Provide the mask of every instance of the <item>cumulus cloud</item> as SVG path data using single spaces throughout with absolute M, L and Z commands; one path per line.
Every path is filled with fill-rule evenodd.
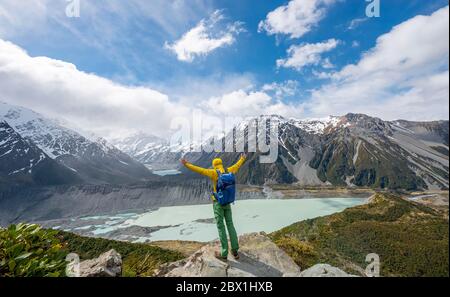
M 284 59 L 279 59 L 276 61 L 277 67 L 292 68 L 299 70 L 306 66 L 311 65 L 318 65 L 322 60 L 321 55 L 332 50 L 338 46 L 339 41 L 334 39 L 330 39 L 324 42 L 311 44 L 296 45 L 292 45 L 287 51 L 288 57 Z M 324 59 L 323 64 L 324 68 L 331 68 L 332 65 L 329 59 Z
M 265 114 L 279 114 L 284 115 L 293 114 L 297 109 L 273 97 L 268 90 L 255 90 L 251 84 L 253 79 L 242 77 L 221 80 L 225 84 L 229 84 L 230 88 L 222 85 L 215 90 L 217 95 L 211 96 L 213 90 L 204 90 L 204 100 L 197 101 L 175 100 L 167 95 L 148 87 L 136 87 L 119 84 L 99 76 L 81 71 L 73 64 L 45 57 L 33 57 L 20 47 L 10 42 L 0 39 L 0 101 L 29 108 L 49 117 L 63 120 L 66 124 L 81 130 L 93 132 L 108 138 L 113 138 L 137 131 L 167 137 L 173 120 L 180 117 L 191 119 L 193 109 L 200 109 L 206 117 L 213 116 L 220 118 L 237 116 L 241 117 Z M 287 93 L 290 83 L 274 86 L 272 88 L 283 88 Z M 238 90 L 230 90 L 234 86 Z
M 198 56 L 205 56 L 219 48 L 233 44 L 236 40 L 236 36 L 243 31 L 242 22 L 227 23 L 224 28 L 221 22 L 225 20 L 221 10 L 217 10 L 207 19 L 201 20 L 196 26 L 187 32 L 178 40 L 171 44 L 166 42 L 165 47 L 174 52 L 180 61 L 191 62 Z
M 133 130 L 138 130 L 163 136 L 167 135 L 172 119 L 178 116 L 189 116 L 192 108 L 198 108 L 208 114 L 220 117 L 229 116 L 251 116 L 263 114 L 277 114 L 287 117 L 320 117 L 332 114 L 341 115 L 350 112 L 359 112 L 387 119 L 431 120 L 448 119 L 449 115 L 449 69 L 449 8 L 445 7 L 428 16 L 416 16 L 396 26 L 389 32 L 379 37 L 374 47 L 363 55 L 357 63 L 348 65 L 337 71 L 319 73 L 327 80 L 326 84 L 313 90 L 309 98 L 303 93 L 304 101 L 282 100 L 295 89 L 295 83 L 269 83 L 258 89 L 252 77 L 235 77 L 229 84 L 230 88 L 223 87 L 214 92 L 214 88 L 202 89 L 202 97 L 199 101 L 190 100 L 193 106 L 179 98 L 174 99 L 161 92 L 149 87 L 136 87 L 119 84 L 99 76 L 81 71 L 72 64 L 44 57 L 33 57 L 17 45 L 0 39 L 0 100 L 30 108 L 52 117 L 61 117 L 84 128 L 105 136 L 109 136 Z M 327 59 L 305 56 L 302 60 L 322 65 Z M 179 96 L 189 93 L 189 89 L 179 89 Z
M 328 7 L 337 0 L 291 0 L 288 4 L 279 7 L 272 11 L 267 15 L 265 20 L 259 23 L 258 30 L 260 32 L 266 31 L 268 35 L 284 34 L 288 35 L 292 38 L 297 38 L 301 37 L 310 31 L 325 17 Z
M 267 114 L 275 114 L 289 117 L 292 116 L 302 114 L 302 109 L 301 105 L 295 105 L 287 104 L 269 95 L 268 92 L 261 90 L 254 90 L 248 91 L 240 89 L 218 97 L 212 97 L 204 103 L 202 103 L 210 113 L 218 115 L 235 116 L 240 117 L 257 116 Z
M 132 129 L 137 129 L 157 134 L 165 131 L 169 125 L 171 118 L 186 111 L 185 107 L 171 103 L 168 96 L 152 89 L 141 87 L 131 87 L 118 84 L 104 78 L 78 70 L 75 65 L 45 57 L 31 57 L 21 48 L 11 43 L 0 39 L 0 100 L 13 104 L 25 106 L 52 117 L 61 117 L 83 128 L 102 134 L 109 134 Z
M 314 91 L 311 98 L 307 104 L 309 113 L 316 115 L 343 114 L 349 112 L 361 112 L 387 119 L 407 118 L 416 120 L 449 119 L 449 105 L 448 101 L 449 93 L 448 67 L 449 59 L 449 10 L 448 6 L 428 16 L 416 16 L 396 26 L 389 32 L 377 38 L 376 46 L 363 55 L 358 63 L 348 65 L 338 72 L 331 74 L 332 82 Z

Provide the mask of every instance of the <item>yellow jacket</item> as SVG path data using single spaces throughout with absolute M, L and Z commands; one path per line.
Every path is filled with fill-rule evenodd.
M 214 159 L 213 162 L 213 169 L 208 169 L 197 166 L 190 163 L 186 163 L 185 166 L 192 171 L 210 178 L 213 185 L 214 192 L 216 192 L 216 186 L 218 178 L 217 170 L 222 173 L 225 173 L 225 170 L 223 166 L 222 161 L 221 159 Z M 231 173 L 236 174 L 245 161 L 245 157 L 241 156 L 241 158 L 233 165 L 227 168 L 227 172 Z M 215 200 L 214 196 L 212 194 L 211 199 Z

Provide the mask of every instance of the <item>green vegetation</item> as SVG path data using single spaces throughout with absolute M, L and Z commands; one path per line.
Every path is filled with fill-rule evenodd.
M 303 242 L 295 238 L 289 237 L 280 237 L 275 240 L 275 244 L 276 244 L 282 249 L 290 255 L 290 256 L 302 270 L 306 269 L 313 266 L 313 265 L 317 264 L 318 259 L 318 255 L 313 246 L 305 242 Z
M 37 225 L 17 224 L 19 225 L 12 225 L 5 229 L 0 229 L 0 276 L 10 277 L 15 276 L 26 277 L 30 276 L 37 277 L 56 277 L 65 275 L 65 258 L 66 254 L 62 248 L 60 241 L 56 237 L 56 231 L 46 230 L 42 229 Z
M 368 253 L 377 253 L 381 258 L 381 276 L 449 276 L 449 237 L 448 208 L 437 210 L 424 205 L 408 201 L 396 195 L 385 193 L 378 193 L 372 197 L 370 203 L 347 209 L 340 213 L 295 223 L 269 235 L 281 249 L 287 252 L 302 269 L 306 269 L 318 263 L 327 263 L 353 274 L 362 274 L 366 265 L 365 258 Z M 66 232 L 43 229 L 36 225 L 18 224 L 0 230 L 0 276 L 52 276 L 56 277 L 65 275 L 65 256 L 69 253 L 77 253 L 82 260 L 91 259 L 114 248 L 121 255 L 123 262 L 123 276 L 151 276 L 156 268 L 162 264 L 182 259 L 187 256 L 181 252 L 186 249 L 186 242 L 160 242 L 153 245 L 141 243 L 132 243 L 96 238 L 84 237 Z M 188 245 L 189 253 L 199 248 L 201 243 L 190 242 Z
M 151 276 L 156 268 L 165 263 L 179 260 L 185 257 L 181 252 L 171 251 L 155 246 L 96 238 L 83 237 L 66 232 L 44 229 L 37 225 L 27 224 L 12 225 L 5 229 L 0 229 L 0 276 L 13 277 L 58 277 L 65 276 L 65 269 L 66 265 L 65 258 L 68 253 L 77 253 L 82 260 L 94 258 L 107 251 L 114 249 L 121 254 L 123 263 L 122 276 Z
M 284 228 L 271 234 L 272 239 L 293 258 L 298 258 L 298 253 L 289 245 L 283 244 L 289 239 L 295 239 L 313 248 L 309 253 L 317 253 L 318 262 L 328 263 L 353 273 L 361 271 L 361 267 L 366 267 L 365 256 L 370 253 L 377 253 L 381 257 L 381 276 L 449 276 L 449 231 L 448 218 L 436 211 L 428 207 L 404 200 L 400 197 L 389 194 L 376 194 L 369 204 L 348 209 L 340 213 L 324 217 L 303 221 Z
M 151 276 L 156 268 L 160 265 L 164 263 L 176 261 L 184 258 L 185 256 L 179 252 L 171 251 L 152 245 L 141 243 L 134 243 L 110 240 L 106 239 L 85 237 L 66 232 L 60 232 L 59 236 L 64 245 L 64 249 L 79 255 L 81 260 L 89 259 L 97 257 L 101 254 L 110 250 L 114 249 L 122 256 L 123 266 L 122 276 Z

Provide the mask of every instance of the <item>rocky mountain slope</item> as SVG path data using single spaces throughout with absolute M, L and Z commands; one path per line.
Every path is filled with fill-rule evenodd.
M 150 169 L 155 170 L 173 169 L 179 165 L 179 161 L 186 149 L 182 147 L 171 147 L 169 141 L 158 137 L 141 132 L 122 138 L 115 138 L 110 140 L 112 144 L 120 150 L 131 156 L 136 160 L 145 165 Z
M 0 102 L 0 120 L 5 122 L 15 130 L 15 132 L 28 142 L 39 148 L 47 157 L 55 161 L 62 166 L 76 174 L 78 178 L 84 183 L 125 183 L 134 182 L 148 178 L 151 174 L 144 166 L 113 146 L 108 144 L 105 140 L 100 138 L 91 140 L 72 130 L 64 127 L 54 121 L 50 120 L 31 110 L 16 106 Z M 25 163 L 29 160 L 23 160 Z
M 44 152 L 32 142 L 23 138 L 10 126 L 5 122 L 0 121 L 0 188 L 12 185 L 28 184 L 29 185 L 50 185 L 69 184 L 81 182 L 81 179 L 71 170 L 52 159 Z
M 223 147 L 243 148 L 248 151 L 250 142 L 261 143 L 272 134 L 278 143 L 278 155 L 274 162 L 264 164 L 259 161 L 262 154 L 259 150 L 250 154 L 238 177 L 240 182 L 258 185 L 269 184 L 295 184 L 307 186 L 321 186 L 325 185 L 415 190 L 420 189 L 448 189 L 449 167 L 449 121 L 426 122 L 396 121 L 386 121 L 361 114 L 346 114 L 348 115 L 308 120 L 288 119 L 278 116 L 261 116 L 239 124 L 222 139 Z M 194 174 L 179 167 L 179 159 L 184 156 L 201 166 L 208 167 L 213 157 L 222 157 L 226 164 L 231 164 L 238 159 L 238 153 L 223 153 L 189 152 L 196 144 L 186 146 L 180 145 L 170 146 L 169 141 L 140 132 L 122 139 L 114 139 L 111 145 L 102 138 L 91 139 L 58 124 L 28 109 L 0 103 L 0 119 L 8 124 L 24 139 L 34 144 L 50 158 L 74 172 L 83 183 L 131 183 L 148 179 L 151 175 L 149 170 L 170 169 L 180 168 L 186 176 L 194 178 Z M 276 124 L 279 132 L 275 136 L 272 128 L 264 132 L 263 125 L 270 127 Z M 248 132 L 255 130 L 256 134 Z
M 170 180 L 162 179 L 143 184 L 127 185 L 66 185 L 46 187 L 18 187 L 9 189 L 0 193 L 0 226 L 23 221 L 43 221 L 88 215 L 109 214 L 127 210 L 140 211 L 157 207 L 179 205 L 190 205 L 210 203 L 211 186 L 209 181 L 205 179 Z M 238 193 L 238 199 L 257 199 L 266 198 L 265 194 L 259 189 L 248 188 Z
M 448 153 L 449 121 L 428 122 L 386 121 L 361 114 L 348 114 L 341 117 L 331 117 L 321 120 L 305 120 L 287 119 L 277 116 L 262 116 L 247 123 L 240 124 L 223 139 L 224 143 L 234 141 L 237 148 L 240 140 L 233 139 L 233 135 L 245 135 L 245 145 L 247 149 L 249 125 L 253 125 L 257 122 L 269 123 L 265 125 L 278 124 L 279 130 L 276 138 L 279 144 L 278 158 L 274 163 L 264 164 L 259 163 L 260 152 L 252 153 L 239 174 L 239 180 L 254 184 L 277 183 L 296 183 L 302 185 L 329 185 L 355 187 L 366 187 L 413 190 L 418 189 L 448 189 L 449 157 Z M 212 158 L 219 156 L 229 165 L 238 159 L 238 153 L 190 153 L 186 156 L 201 165 L 209 167 Z M 257 141 L 264 139 L 263 131 L 258 131 L 256 135 Z

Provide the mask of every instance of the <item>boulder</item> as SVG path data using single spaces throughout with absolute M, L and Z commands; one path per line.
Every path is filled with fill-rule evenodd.
M 116 277 L 121 276 L 122 270 L 122 260 L 120 255 L 113 248 L 107 252 L 102 254 L 97 258 L 92 259 L 83 261 L 79 264 L 79 277 Z
M 355 275 L 351 275 L 340 269 L 332 266 L 328 264 L 317 264 L 301 272 L 299 276 L 302 277 L 355 277 Z
M 219 242 L 213 242 L 203 247 L 185 260 L 162 265 L 156 273 L 156 276 L 167 277 L 268 277 L 297 276 L 300 274 L 300 269 L 290 257 L 283 251 L 279 248 L 263 233 L 253 233 L 240 236 L 239 240 L 240 244 L 240 259 L 236 261 L 230 254 L 227 262 L 222 261 L 214 257 L 214 251 L 219 250 Z

